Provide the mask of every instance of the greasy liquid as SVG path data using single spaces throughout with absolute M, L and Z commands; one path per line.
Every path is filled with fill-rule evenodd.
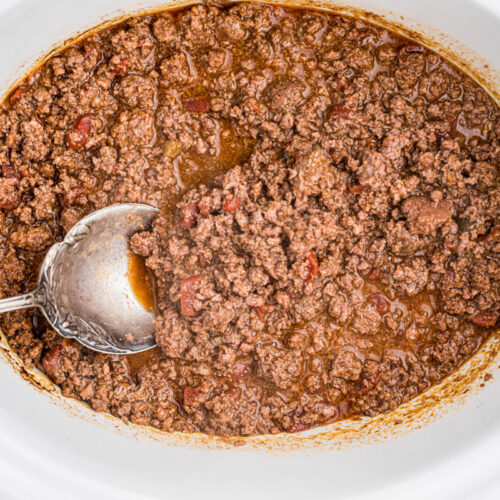
M 136 298 L 143 307 L 149 312 L 157 314 L 153 281 L 150 272 L 146 266 L 143 258 L 129 251 L 128 256 L 128 270 L 127 274 L 131 288 Z M 157 359 L 159 354 L 159 349 L 157 347 L 144 351 L 126 356 L 130 376 L 134 378 L 142 367 Z
M 156 313 L 155 297 L 153 283 L 151 275 L 146 266 L 143 258 L 130 252 L 128 254 L 128 270 L 127 275 L 133 292 L 136 298 L 143 307 L 149 312 Z

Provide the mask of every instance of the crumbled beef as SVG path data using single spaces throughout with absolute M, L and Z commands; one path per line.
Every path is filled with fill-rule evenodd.
M 450 220 L 453 214 L 453 207 L 450 202 L 442 200 L 434 201 L 424 197 L 409 197 L 402 203 L 402 211 L 407 219 L 410 232 L 417 234 L 428 235 L 432 234 L 440 227 Z

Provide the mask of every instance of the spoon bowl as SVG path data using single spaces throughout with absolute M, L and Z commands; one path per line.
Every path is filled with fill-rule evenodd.
M 63 241 L 52 246 L 47 253 L 40 270 L 37 286 L 33 292 L 21 296 L 0 300 L 0 313 L 35 306 L 40 308 L 53 328 L 66 338 L 74 338 L 87 347 L 100 352 L 118 354 L 129 354 L 143 351 L 156 346 L 154 331 L 154 312 L 145 308 L 136 296 L 128 276 L 129 260 L 129 240 L 134 233 L 149 229 L 158 212 L 156 208 L 147 205 L 127 203 L 103 208 L 83 218 L 69 231 Z

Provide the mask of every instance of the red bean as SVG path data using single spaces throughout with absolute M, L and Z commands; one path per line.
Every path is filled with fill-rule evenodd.
M 199 289 L 200 283 L 204 277 L 200 275 L 196 275 L 185 279 L 181 281 L 180 290 L 180 298 L 181 314 L 187 317 L 191 317 L 197 315 L 197 311 L 194 307 L 194 303 L 195 297 Z
M 497 313 L 490 312 L 480 313 L 474 315 L 470 320 L 477 325 L 483 327 L 491 327 L 495 326 L 499 316 Z
M 43 367 L 47 374 L 53 378 L 57 378 L 57 375 L 60 369 L 60 363 L 63 350 L 62 345 L 57 345 L 52 348 L 44 355 L 42 359 L 42 363 Z
M 315 253 L 313 249 L 309 254 L 306 259 L 309 273 L 308 277 L 306 281 L 308 283 L 312 282 L 314 278 L 318 275 L 319 271 L 319 265 L 316 253 Z
M 336 105 L 337 106 L 333 106 L 330 110 L 330 115 L 333 116 L 337 116 L 346 118 L 347 117 L 351 115 L 352 110 L 346 106 Z
M 5 178 L 19 178 L 20 174 L 9 164 L 6 164 L 1 166 L 2 176 Z
M 209 112 L 211 108 L 210 105 L 209 101 L 206 99 L 198 99 L 194 100 L 190 100 L 185 102 L 184 105 L 185 110 L 189 112 L 204 113 Z
M 129 61 L 127 58 L 123 58 L 116 64 L 112 68 L 115 75 L 119 76 L 123 76 L 127 74 L 129 65 Z
M 91 131 L 91 124 L 90 115 L 83 115 L 76 121 L 73 128 L 70 132 L 66 134 L 66 138 L 65 138 L 67 146 L 73 149 L 77 150 L 81 150 L 85 145 L 88 141 Z
M 373 306 L 377 311 L 380 314 L 384 314 L 388 312 L 390 308 L 390 304 L 388 300 L 381 294 L 374 294 L 370 296 L 369 296 L 367 300 L 367 302 Z
M 330 108 L 329 118 L 339 117 L 342 118 L 347 118 L 356 119 L 360 121 L 365 123 L 368 121 L 368 117 L 365 116 L 352 109 L 345 106 L 337 105 Z
M 183 395 L 184 406 L 189 406 L 193 405 L 193 403 L 197 402 L 199 395 L 199 393 L 194 387 L 188 386 L 184 388 Z
M 9 98 L 9 103 L 14 104 L 20 100 L 27 94 L 27 90 L 25 86 L 23 85 L 19 85 L 14 91 Z
M 241 200 L 235 195 L 231 195 L 225 202 L 223 206 L 223 209 L 229 212 L 231 212 L 235 211 L 239 208 L 241 204 Z
M 18 193 L 14 194 L 8 198 L 3 200 L 4 201 L 0 201 L 0 209 L 11 210 L 12 210 L 17 207 L 17 206 L 19 202 L 20 198 Z

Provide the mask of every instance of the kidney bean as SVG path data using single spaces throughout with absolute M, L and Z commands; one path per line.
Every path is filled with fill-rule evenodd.
M 5 178 L 19 178 L 20 174 L 9 164 L 6 164 L 1 166 L 2 176 Z
M 308 283 L 312 282 L 314 278 L 318 275 L 319 271 L 319 265 L 316 253 L 315 253 L 313 249 L 306 258 L 309 273 L 308 277 L 306 281 Z
M 27 94 L 27 90 L 25 86 L 23 85 L 19 85 L 13 92 L 10 96 L 8 101 L 12 104 L 14 104 L 19 101 Z
M 0 209 L 11 210 L 12 210 L 17 207 L 18 204 L 20 199 L 19 195 L 17 193 L 15 194 L 14 194 L 8 198 L 3 200 L 4 201 L 0 201 Z
M 52 378 L 57 379 L 58 373 L 60 369 L 60 365 L 63 349 L 60 344 L 53 347 L 43 356 L 42 361 L 42 365 L 47 374 Z
M 194 388 L 195 387 L 188 386 L 184 388 L 183 395 L 184 406 L 190 406 L 197 402 L 199 395 L 199 391 Z
M 67 133 L 65 138 L 67 146 L 73 149 L 77 150 L 81 150 L 85 145 L 88 141 L 91 131 L 91 124 L 90 115 L 83 115 L 76 121 L 71 131 Z
M 195 100 L 190 100 L 185 102 L 184 105 L 184 109 L 189 112 L 204 113 L 209 112 L 211 108 L 209 101 L 206 99 L 197 99 Z
M 330 108 L 330 115 L 329 113 L 330 118 L 338 117 L 343 118 L 353 118 L 366 123 L 368 120 L 368 118 L 352 109 L 345 106 L 335 105 Z
M 188 278 L 182 279 L 180 287 L 180 299 L 181 313 L 183 316 L 190 317 L 195 316 L 197 312 L 194 307 L 194 302 L 197 291 L 198 293 L 200 283 L 204 277 L 200 275 L 196 275 Z
M 388 300 L 384 297 L 384 295 L 376 293 L 368 297 L 367 302 L 373 306 L 377 311 L 380 314 L 384 314 L 388 312 L 390 308 L 390 304 Z
M 241 204 L 241 200 L 235 195 L 231 195 L 225 202 L 223 206 L 223 209 L 229 212 L 231 212 L 235 211 L 239 208 Z
M 123 76 L 127 74 L 129 65 L 130 64 L 128 59 L 127 58 L 123 58 L 116 64 L 112 67 L 114 73 L 118 76 Z
M 479 313 L 471 317 L 471 321 L 475 324 L 482 327 L 491 327 L 495 326 L 499 316 L 497 313 L 489 312 L 485 312 L 483 313 Z

